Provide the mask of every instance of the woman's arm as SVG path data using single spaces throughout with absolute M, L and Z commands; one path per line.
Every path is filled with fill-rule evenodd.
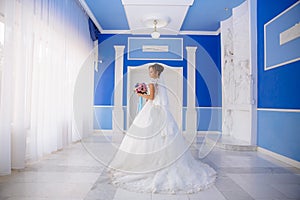
M 143 97 L 143 98 L 153 100 L 154 99 L 154 95 L 155 89 L 154 88 L 154 84 L 150 83 L 152 84 L 149 84 L 150 95 L 149 93 L 149 95 L 145 94 L 137 93 L 137 95 Z

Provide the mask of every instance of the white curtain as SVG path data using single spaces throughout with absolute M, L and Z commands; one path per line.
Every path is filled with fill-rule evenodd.
M 24 168 L 27 162 L 38 160 L 44 155 L 60 149 L 69 144 L 80 139 L 82 132 L 87 132 L 92 130 L 91 124 L 92 118 L 93 59 L 92 55 L 93 43 L 90 38 L 88 24 L 88 18 L 77 0 L 0 0 L 5 5 L 4 14 L 5 29 L 4 50 L 4 60 L 2 69 L 0 101 L 0 175 L 9 174 L 12 169 Z M 78 75 L 86 87 L 84 95 L 76 95 L 76 98 L 83 98 L 78 102 L 83 102 L 82 108 L 74 112 L 74 92 L 78 83 Z

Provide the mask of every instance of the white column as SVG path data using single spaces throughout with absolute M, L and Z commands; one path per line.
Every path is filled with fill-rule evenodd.
M 124 50 L 125 46 L 114 46 L 115 50 L 115 72 L 114 93 L 114 105 L 112 122 L 113 128 L 113 132 L 116 133 L 122 133 L 124 128 L 124 111 L 122 106 L 123 102 L 123 70 Z
M 187 101 L 186 122 L 186 132 L 189 137 L 192 137 L 189 139 L 193 139 L 196 136 L 197 132 L 197 114 L 195 106 L 196 93 L 195 89 L 195 85 L 196 59 L 196 51 L 197 47 L 192 47 L 188 46 L 186 47 L 187 53 Z

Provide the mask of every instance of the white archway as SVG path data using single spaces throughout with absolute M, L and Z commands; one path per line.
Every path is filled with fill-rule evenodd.
M 160 63 L 158 63 L 164 67 L 164 78 L 165 84 L 167 88 L 169 101 L 169 107 L 181 131 L 182 129 L 182 113 L 183 91 L 183 67 L 173 67 Z M 127 71 L 127 128 L 130 126 L 137 113 L 138 96 L 134 92 L 133 90 L 136 83 L 140 83 L 142 82 L 149 83 L 150 79 L 148 73 L 148 68 L 152 63 L 148 63 L 143 65 L 137 66 L 128 66 Z

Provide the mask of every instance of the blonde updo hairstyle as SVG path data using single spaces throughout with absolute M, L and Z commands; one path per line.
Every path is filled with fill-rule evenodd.
M 155 70 L 158 74 L 158 78 L 163 71 L 164 71 L 164 67 L 162 65 L 155 63 L 157 64 L 153 64 L 149 66 L 149 70 L 151 68 Z

